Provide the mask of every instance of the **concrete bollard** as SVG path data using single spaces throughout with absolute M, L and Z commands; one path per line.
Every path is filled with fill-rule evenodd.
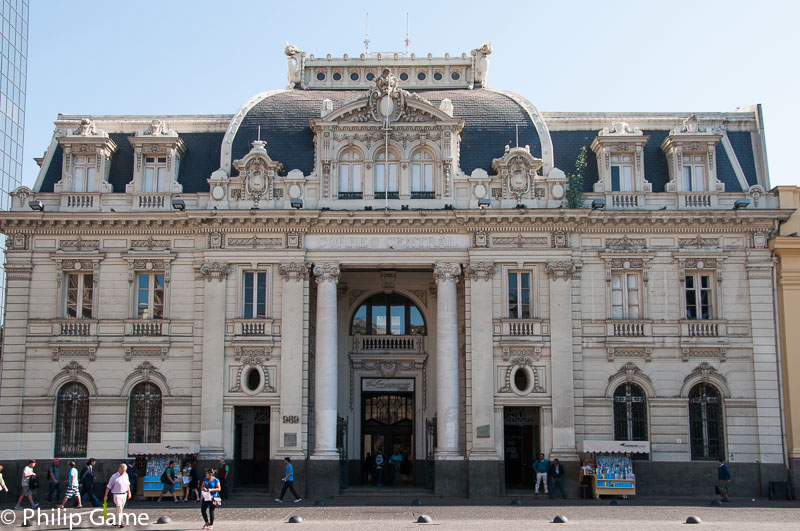
M 289 518 L 287 523 L 301 523 L 303 522 L 303 518 L 302 517 L 297 515 L 294 515 Z
M 171 522 L 171 518 L 167 516 L 163 516 L 159 517 L 156 523 L 159 524 L 167 524 Z
M 689 516 L 686 521 L 685 523 L 688 524 L 701 524 L 702 520 L 698 517 L 694 516 Z
M 421 515 L 417 518 L 416 523 L 431 523 L 432 521 L 431 517 L 427 515 Z
M 564 524 L 568 523 L 568 519 L 566 516 L 560 515 L 556 515 L 551 523 L 555 523 Z

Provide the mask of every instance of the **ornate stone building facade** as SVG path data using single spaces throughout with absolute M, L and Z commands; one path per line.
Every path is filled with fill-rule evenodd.
M 290 87 L 250 98 L 233 116 L 60 116 L 34 189 L 18 188 L 0 226 L 8 238 L 9 297 L 0 392 L 0 459 L 87 457 L 118 461 L 133 443 L 195 443 L 201 460 L 232 459 L 236 485 L 275 477 L 282 456 L 292 456 L 309 497 L 329 494 L 364 480 L 363 460 L 379 448 L 403 455 L 400 480 L 448 495 L 494 495 L 509 487 L 529 485 L 532 457 L 540 451 L 567 462 L 575 482 L 580 440 L 648 440 L 648 459 L 636 461 L 640 493 L 706 492 L 715 457 L 722 455 L 745 475 L 758 470 L 763 481 L 786 475 L 775 310 L 775 263 L 767 242 L 787 215 L 769 188 L 760 109 L 698 114 L 542 113 L 524 97 L 487 86 L 490 45 L 456 57 L 370 56 L 319 59 L 287 46 Z M 584 146 L 589 154 L 585 177 L 585 208 L 566 208 L 567 178 Z M 741 493 L 757 493 L 759 484 L 741 480 Z

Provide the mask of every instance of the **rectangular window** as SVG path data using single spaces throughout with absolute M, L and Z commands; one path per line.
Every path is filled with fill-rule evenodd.
M 412 163 L 411 168 L 412 172 L 411 192 L 428 192 L 433 191 L 433 162 L 427 163 Z
M 712 305 L 711 276 L 707 274 L 696 273 L 685 275 L 685 289 L 686 319 L 711 319 Z
M 376 173 L 375 174 L 375 192 L 385 192 L 387 183 L 385 177 L 385 164 L 378 160 L 375 164 Z M 398 181 L 397 177 L 398 171 L 397 163 L 389 163 L 388 166 L 389 171 L 388 182 L 388 192 L 398 192 Z
M 512 319 L 530 319 L 532 316 L 531 285 L 531 273 L 520 271 L 508 271 L 508 317 Z
M 612 319 L 641 319 L 640 304 L 639 275 L 635 273 L 626 273 L 622 274 L 613 274 L 611 279 Z
M 66 305 L 65 316 L 69 319 L 92 319 L 93 295 L 93 273 L 70 273 L 66 275 Z
M 266 296 L 267 276 L 266 272 L 245 272 L 243 275 L 243 318 L 249 319 L 256 318 L 266 318 Z
M 701 155 L 695 155 L 691 156 L 682 156 L 682 163 L 683 191 L 705 191 L 705 157 Z
M 95 166 L 96 160 L 96 156 L 73 156 L 72 192 L 92 192 L 94 183 L 96 170 Z
M 136 301 L 136 317 L 139 319 L 164 319 L 164 313 L 165 288 L 164 279 L 164 272 L 157 273 L 141 273 L 137 274 L 136 285 L 137 294 Z
M 169 191 L 167 184 L 167 178 L 166 157 L 146 157 L 144 166 L 142 191 L 146 193 L 157 192 L 164 192 Z
M 634 190 L 633 181 L 633 165 L 632 156 L 628 155 L 613 155 L 611 158 L 611 167 L 612 191 L 630 192 Z

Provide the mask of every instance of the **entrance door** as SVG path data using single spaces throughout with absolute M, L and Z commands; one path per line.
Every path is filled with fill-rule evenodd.
M 383 450 L 385 462 L 383 480 L 385 485 L 414 484 L 414 393 L 379 393 L 363 392 L 362 397 L 362 468 L 368 452 L 374 458 L 379 449 Z M 388 464 L 391 456 L 396 453 L 403 459 L 398 470 Z M 375 470 L 362 470 L 362 477 L 366 480 Z M 372 477 L 369 484 L 376 484 L 376 478 Z
M 269 416 L 270 408 L 265 406 L 238 406 L 234 407 L 235 419 L 234 462 L 236 474 L 236 486 L 266 486 L 268 482 L 269 458 Z
M 505 481 L 508 488 L 529 488 L 533 486 L 533 477 L 532 465 L 540 451 L 539 430 L 539 407 L 504 407 L 504 414 Z

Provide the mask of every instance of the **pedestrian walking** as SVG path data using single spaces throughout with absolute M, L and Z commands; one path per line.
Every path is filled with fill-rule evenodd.
M 54 458 L 48 470 L 48 496 L 47 501 L 50 503 L 55 492 L 55 500 L 57 504 L 61 498 L 61 484 L 59 478 L 60 475 L 59 470 L 60 459 Z
M 363 465 L 363 481 L 365 485 L 369 485 L 372 474 L 372 469 L 374 465 L 374 459 L 370 452 L 367 452 Z
M 64 508 L 66 503 L 70 498 L 75 497 L 77 502 L 77 508 L 83 508 L 79 487 L 79 476 L 75 461 L 70 461 L 68 465 L 69 468 L 68 473 L 67 487 L 65 496 L 58 508 Z
M 534 471 L 536 475 L 534 494 L 538 495 L 540 482 L 544 487 L 544 493 L 548 494 L 549 492 L 547 475 L 549 470 L 549 462 L 544 458 L 544 454 L 540 453 L 538 458 L 532 465 Z
M 299 503 L 302 499 L 297 493 L 293 485 L 294 481 L 293 468 L 290 457 L 284 457 L 285 469 L 285 475 L 282 479 L 283 483 L 284 483 L 281 492 L 280 497 L 274 500 L 282 503 L 287 489 L 290 490 L 295 498 L 295 503 Z
M 99 505 L 99 501 L 96 496 L 94 490 L 95 473 L 94 468 L 96 461 L 94 458 L 90 458 L 80 475 L 80 482 L 81 486 L 80 491 L 83 504 L 86 505 L 90 501 L 95 508 Z M 88 498 L 85 500 L 82 498 Z
M 127 471 L 127 464 L 121 463 L 118 468 L 118 471 L 111 476 L 105 490 L 103 501 L 107 504 L 109 491 L 111 492 L 116 509 L 115 511 L 116 515 L 115 522 L 119 528 L 123 528 L 123 510 L 128 499 L 131 499 L 130 483 Z
M 131 505 L 136 499 L 137 483 L 138 479 L 135 466 L 135 462 L 131 461 L 128 465 L 126 472 L 128 476 L 130 486 L 130 490 L 131 496 L 128 501 L 128 504 Z
M 2 474 L 3 467 L 4 466 L 0 465 L 0 493 L 4 492 L 8 494 L 9 490 L 6 485 Z
M 383 478 L 383 467 L 385 461 L 382 448 L 378 448 L 377 452 L 374 459 L 377 479 L 377 487 L 381 487 Z
M 731 475 L 727 466 L 722 458 L 717 458 L 717 465 L 718 467 L 717 472 L 717 480 L 716 491 L 722 498 L 721 502 L 729 502 L 728 493 L 728 485 L 731 481 Z
M 216 477 L 220 483 L 220 499 L 228 499 L 229 489 L 230 470 L 229 466 L 224 459 L 220 459 L 219 463 L 220 463 L 219 467 L 216 472 Z
M 215 476 L 215 471 L 212 469 L 205 469 L 205 478 L 202 483 L 201 488 L 202 500 L 201 509 L 201 513 L 205 523 L 202 529 L 212 530 L 214 521 L 214 513 L 216 505 L 221 505 L 221 482 Z
M 550 499 L 553 499 L 557 485 L 560 490 L 563 498 L 566 499 L 567 497 L 566 493 L 563 487 L 564 468 L 556 457 L 551 465 L 548 472 L 549 478 L 551 479 L 552 483 L 549 494 Z
M 395 448 L 393 454 L 389 459 L 392 466 L 392 470 L 393 474 L 392 481 L 394 486 L 398 486 L 400 477 L 400 472 L 401 466 L 403 459 L 400 453 L 399 449 Z
M 160 479 L 163 485 L 162 491 L 158 498 L 157 502 L 161 504 L 164 494 L 171 493 L 174 503 L 179 503 L 175 491 L 176 480 L 175 467 L 175 461 L 170 461 L 167 467 L 162 474 Z
M 32 458 L 24 468 L 21 483 L 21 494 L 15 507 L 16 511 L 22 509 L 21 505 L 23 498 L 27 497 L 31 505 L 31 508 L 35 508 L 39 505 L 33 501 L 32 492 L 35 487 L 31 487 L 31 480 L 36 477 L 33 469 L 37 463 Z

